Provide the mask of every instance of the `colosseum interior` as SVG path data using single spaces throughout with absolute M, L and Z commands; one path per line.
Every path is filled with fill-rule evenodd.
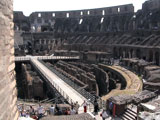
M 114 118 L 119 118 L 123 120 L 145 120 L 149 116 L 154 115 L 154 119 L 159 120 L 160 116 L 158 112 L 160 109 L 159 105 L 160 101 L 159 94 L 160 96 L 160 0 L 147 0 L 142 4 L 142 8 L 135 12 L 133 4 L 129 4 L 111 7 L 92 9 L 66 11 L 34 12 L 27 16 L 24 15 L 22 11 L 14 11 L 12 17 L 12 1 L 10 0 L 0 1 L 0 15 L 0 26 L 1 55 L 3 55 L 0 60 L 1 64 L 0 74 L 2 77 L 0 91 L 0 111 L 4 109 L 7 111 L 0 112 L 0 120 L 16 120 L 18 116 L 18 111 L 16 108 L 17 103 L 30 101 L 39 103 L 41 101 L 52 101 L 52 104 L 70 104 L 67 100 L 56 88 L 51 85 L 35 66 L 28 61 L 14 61 L 14 57 L 27 56 L 69 56 L 71 57 L 78 56 L 79 60 L 38 60 L 44 65 L 70 86 L 87 99 L 91 99 L 92 104 L 96 98 L 99 103 L 100 109 L 104 108 L 110 111 L 110 115 Z M 65 120 L 65 117 L 54 117 L 52 116 L 43 120 L 55 119 L 60 120 Z M 74 118 L 77 119 L 85 117 L 89 120 L 90 119 L 86 114 L 82 114 Z M 113 103 L 113 108 L 110 110 L 110 103 Z M 4 98 L 5 93 L 10 96 Z M 155 107 L 152 109 L 148 106 Z M 9 63 L 5 61 L 9 59 Z M 70 117 L 69 119 L 75 119 Z

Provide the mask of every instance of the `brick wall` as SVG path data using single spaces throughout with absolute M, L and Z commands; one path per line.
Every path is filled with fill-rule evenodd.
M 18 113 L 17 109 L 15 105 L 17 98 L 16 82 L 14 77 L 15 75 L 14 69 L 15 65 L 14 60 L 14 51 L 13 26 L 13 21 L 12 23 L 13 17 L 13 1 L 11 0 L 0 0 L 0 120 L 16 120 L 18 116 Z

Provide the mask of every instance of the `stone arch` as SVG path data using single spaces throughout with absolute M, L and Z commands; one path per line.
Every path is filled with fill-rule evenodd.
M 151 49 L 149 52 L 149 57 L 148 61 L 151 62 L 153 61 L 153 51 Z
M 113 54 L 114 58 L 117 58 L 118 56 L 118 52 L 116 47 L 114 47 L 113 50 Z
M 156 65 L 160 65 L 160 55 L 158 51 L 156 52 L 155 53 L 155 61 Z
M 121 49 L 120 47 L 118 53 L 119 51 L 119 57 L 123 57 L 122 47 Z

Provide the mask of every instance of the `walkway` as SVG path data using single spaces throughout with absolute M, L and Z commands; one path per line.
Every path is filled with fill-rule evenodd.
M 15 57 L 15 61 L 17 62 L 20 61 L 24 62 L 22 61 L 28 61 L 32 59 L 30 58 L 34 58 L 40 60 L 76 60 L 80 59 L 79 56 L 69 57 L 71 56 L 28 56 L 30 55 L 26 56 Z
M 109 93 L 101 98 L 103 99 L 101 100 L 106 100 L 110 98 L 111 97 L 124 94 L 133 94 L 137 93 L 137 92 L 142 90 L 142 86 L 143 84 L 141 79 L 134 73 L 122 67 L 117 65 L 113 66 L 103 65 L 103 66 L 107 67 L 116 71 L 122 75 L 126 81 L 127 84 L 125 89 L 123 90 L 113 90 Z
M 70 103 L 78 101 L 79 105 L 80 105 L 85 101 L 83 100 L 88 100 L 85 98 L 70 86 L 61 79 L 55 74 L 51 71 L 45 66 L 34 57 L 31 57 L 31 62 L 41 73 L 41 74 L 45 76 L 50 83 L 51 84 L 57 89 L 66 100 L 68 100 L 69 104 Z M 79 109 L 82 110 L 82 108 Z M 91 105 L 92 107 L 92 104 Z

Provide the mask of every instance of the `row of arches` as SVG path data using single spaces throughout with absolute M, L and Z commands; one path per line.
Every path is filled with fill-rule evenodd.
M 113 50 L 113 56 L 116 58 L 136 58 L 145 60 L 149 62 L 153 62 L 157 65 L 160 65 L 160 52 L 157 50 L 151 49 L 135 48 L 130 48 L 126 47 L 128 48 L 122 47 L 114 47 Z

